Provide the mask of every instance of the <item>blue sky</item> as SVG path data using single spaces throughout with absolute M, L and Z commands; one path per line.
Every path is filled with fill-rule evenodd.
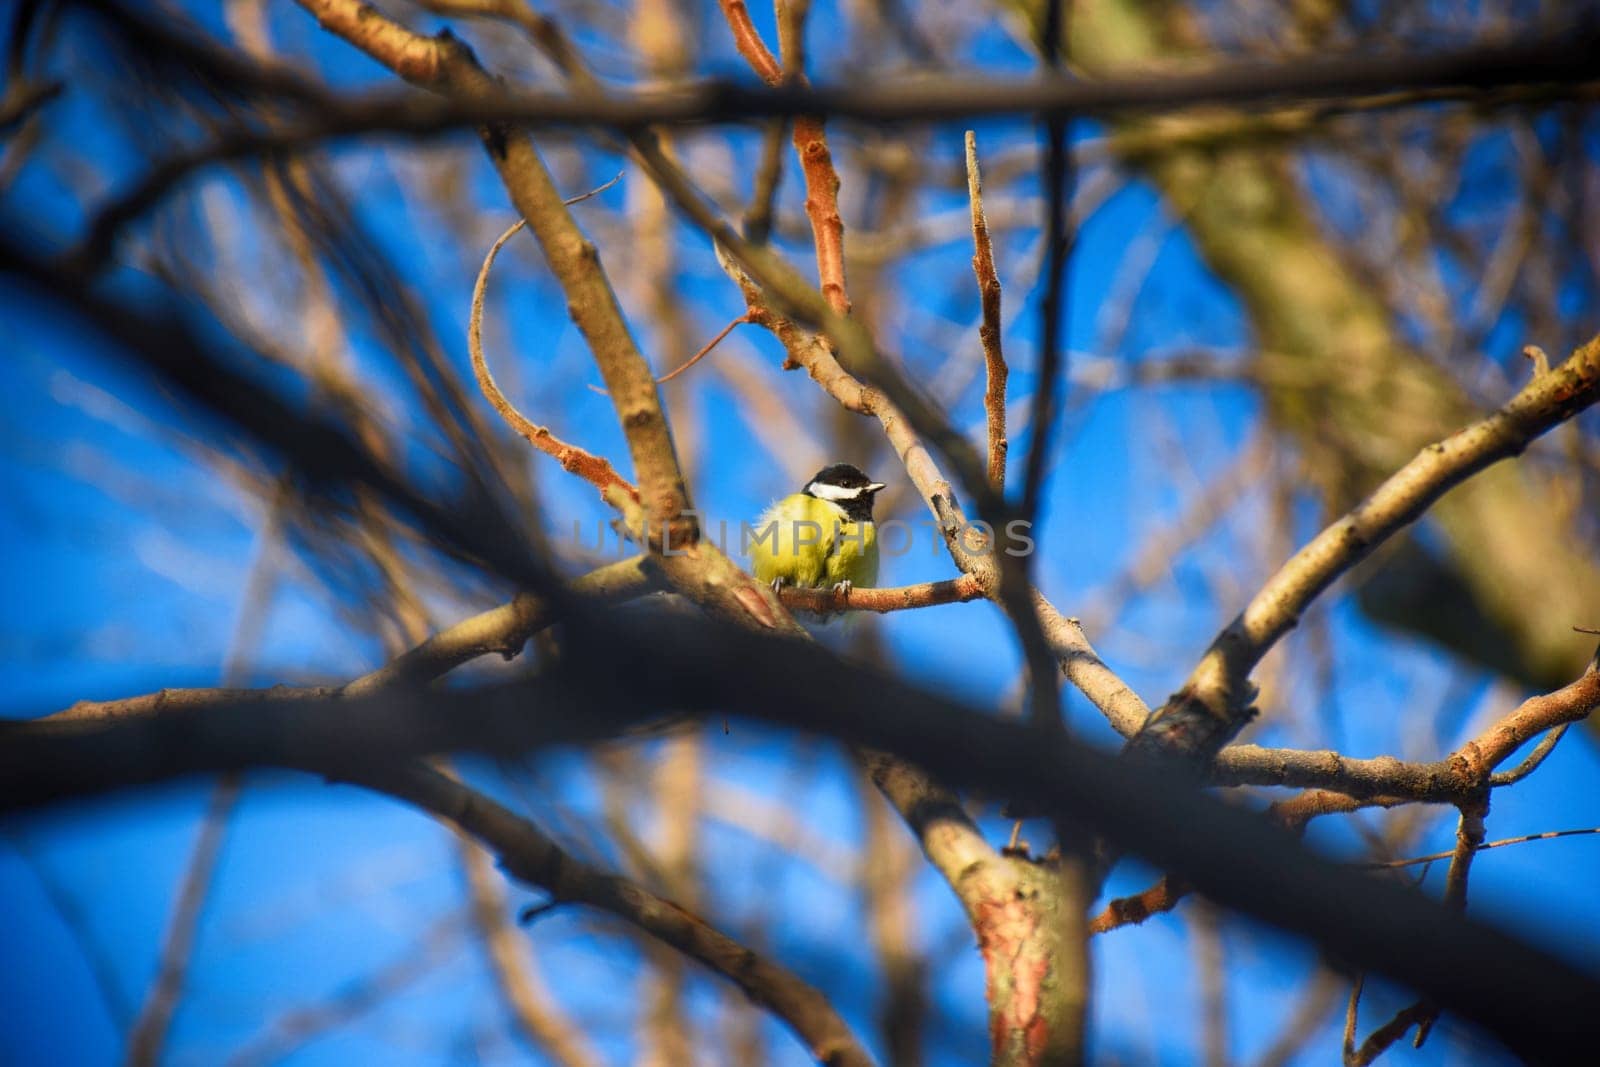
M 90 699 L 219 682 L 260 540 L 261 507 L 200 462 L 184 434 L 203 433 L 97 345 L 0 286 L 8 415 L 0 431 L 0 672 L 6 716 L 27 717 Z M 171 1063 L 214 1063 L 271 1036 L 270 1019 L 356 988 L 364 976 L 411 957 L 460 906 L 463 880 L 451 836 L 436 823 L 383 799 L 286 773 L 252 775 L 228 833 L 186 995 L 169 1043 Z M 188 782 L 51 809 L 0 823 L 0 899 L 10 920 L 0 931 L 0 1062 L 110 1062 L 155 972 L 158 949 L 210 787 Z M 1039 527 L 1038 581 L 1063 611 L 1073 612 L 1246 447 L 1261 413 L 1248 390 L 1222 384 L 1103 390 L 1074 386 Z M 707 915 L 819 984 L 861 1034 L 871 1035 L 880 975 L 864 940 L 862 902 L 815 857 L 787 857 L 734 824 L 708 818 L 702 843 Z M 1158 242 L 1119 360 L 1201 345 L 1230 350 L 1249 344 L 1248 323 L 1147 189 L 1134 183 L 1103 204 L 1082 231 L 1070 279 L 1070 346 L 1089 350 L 1124 254 L 1141 233 Z M 477 941 L 444 932 L 438 956 L 395 996 L 285 1055 L 286 1063 L 513 1061 L 527 1052 L 506 1025 Z M 1435 703 L 1449 693 L 1454 724 L 1501 694 L 1433 651 L 1368 623 L 1336 591 L 1323 609 L 1338 659 L 1338 746 L 1349 755 L 1439 755 L 1462 735 L 1430 733 Z M 1264 497 L 1246 492 L 1228 522 L 1173 561 L 1168 574 L 1092 636 L 1103 655 L 1152 704 L 1178 685 L 1208 638 L 1239 606 L 1218 573 L 1246 592 L 1277 563 L 1252 554 Z M 518 238 L 495 271 L 486 339 L 520 406 L 626 470 L 622 438 L 586 352 L 529 240 Z M 1189 915 L 1185 910 L 1097 940 L 1096 1050 L 1125 1062 L 1188 1061 L 1199 1011 Z M 475 255 L 416 195 L 406 147 L 363 144 L 333 150 L 339 178 L 359 191 L 359 216 L 427 309 L 451 363 L 468 378 L 464 333 Z M 1578 961 L 1600 954 L 1597 844 L 1578 838 L 1485 853 L 1473 866 L 1472 908 Z M 714 780 L 790 809 L 814 837 L 854 850 L 865 832 L 847 761 L 837 748 L 743 724 L 705 734 Z M 557 997 L 615 1063 L 634 1058 L 632 998 L 643 956 L 613 921 L 560 909 L 526 931 L 533 955 Z M 1019 658 L 998 612 L 977 603 L 890 616 L 879 624 L 896 665 L 918 681 L 996 706 L 1013 697 Z M 276 587 L 247 682 L 348 678 L 378 663 L 379 643 L 336 619 L 311 573 L 277 546 Z M 672 414 L 699 418 L 695 500 L 709 516 L 736 524 L 793 487 L 717 376 L 690 377 L 691 402 Z M 920 873 L 914 895 L 933 982 L 932 1063 L 969 1063 L 984 1057 L 981 967 L 953 900 L 931 871 Z M 1225 927 L 1234 1055 L 1246 1062 L 1265 1048 L 1289 1014 L 1313 955 L 1248 921 Z M 581 855 L 614 865 L 593 770 L 573 753 L 550 753 L 525 768 L 469 762 L 472 781 L 526 809 Z M 1599 758 L 1587 731 L 1574 731 L 1536 776 L 1496 795 L 1489 837 L 1600 824 Z M 896 270 L 906 312 L 890 320 L 883 340 L 924 381 L 945 357 L 926 348 L 922 323 L 976 324 L 966 241 L 950 240 Z M 1034 230 L 998 233 L 1014 399 L 1029 390 L 1036 337 Z M 103 102 L 74 89 L 56 106 L 67 136 L 86 129 L 83 152 L 109 187 L 128 181 L 151 149 L 95 118 Z M 614 271 L 626 270 L 627 247 L 598 235 L 641 176 L 615 156 L 587 147 L 555 153 L 576 193 L 625 169 L 624 183 L 579 212 Z M 4 220 L 27 219 L 53 246 L 82 226 L 81 206 L 48 169 L 29 167 L 6 197 Z M 698 237 L 683 229 L 678 294 L 706 337 L 742 308 Z M 292 10 L 275 12 L 279 47 L 309 56 L 334 84 L 385 84 L 382 72 Z M 830 415 L 803 374 L 775 375 L 776 345 L 744 327 L 710 359 L 758 362 L 796 413 L 820 428 Z M 496 233 L 513 215 L 470 136 L 433 147 L 460 162 L 469 209 Z M 605 517 L 591 490 L 543 464 L 537 483 L 556 532 Z M 353 330 L 351 357 L 406 421 L 416 418 L 403 385 L 370 331 Z M 1030 60 L 999 28 L 975 36 L 967 59 L 997 73 L 1027 70 Z M 711 1047 L 726 1010 L 718 981 L 695 971 L 692 1015 Z M 920 548 L 885 567 L 886 585 L 950 576 L 949 562 Z M 244 221 L 236 179 L 216 171 L 191 186 L 209 210 Z M 1025 123 L 982 125 L 979 147 L 997 154 L 1036 137 Z M 1464 1037 L 1447 1024 L 1423 1054 L 1394 1049 L 1390 1062 L 1434 1062 Z M 1113 735 L 1082 699 L 1067 694 L 1073 726 L 1108 745 Z M 1323 821 L 1311 838 L 1333 850 L 1359 847 L 1352 821 Z M 737 73 L 739 64 L 710 21 L 705 69 Z M 960 159 L 960 129 L 931 132 L 926 152 L 949 165 Z M 1449 847 L 1454 823 L 1441 815 L 1412 844 L 1418 853 Z M 962 391 L 951 414 L 961 426 L 981 419 L 981 382 Z M 799 1043 L 766 1023 L 773 1062 L 805 1062 Z M 1333 1013 L 1300 1062 L 1327 1062 L 1337 1041 Z M 1303 743 L 1295 722 L 1267 719 L 1252 740 Z M 1154 874 L 1133 864 L 1111 880 L 1112 895 L 1142 889 Z M 1363 1029 L 1403 1001 L 1380 987 L 1365 1002 Z M 812 27 L 822 40 L 840 21 L 833 4 L 819 4 Z M 965 197 L 950 191 L 918 206 L 930 212 L 962 209 Z M 904 474 L 880 457 L 873 475 L 900 483 Z M 538 893 L 512 886 L 511 906 L 539 902 Z M 985 825 L 998 840 L 1008 830 L 990 806 Z M 1499 360 L 1522 343 L 1505 330 Z M 682 356 L 652 352 L 662 371 Z M 791 166 L 788 208 L 799 205 Z

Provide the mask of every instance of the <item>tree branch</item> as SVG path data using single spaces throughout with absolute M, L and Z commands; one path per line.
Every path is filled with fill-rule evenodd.
M 525 593 L 504 604 L 452 625 L 381 667 L 348 683 L 337 692 L 346 697 L 366 696 L 381 689 L 408 684 L 417 685 L 440 676 L 480 656 L 496 653 L 507 659 L 516 656 L 531 637 L 555 621 L 555 607 L 546 599 Z M 568 587 L 573 595 L 591 598 L 598 607 L 630 600 L 661 588 L 660 579 L 646 567 L 646 557 L 638 556 L 612 563 L 573 580 Z
M 989 486 L 996 496 L 1004 495 L 1008 444 L 1006 432 L 1006 392 L 1008 372 L 1002 345 L 1002 292 L 996 269 L 988 225 L 984 212 L 975 131 L 968 130 L 965 135 L 965 154 L 974 251 L 972 263 L 979 290 L 982 320 L 979 333 L 985 360 L 986 380 L 984 399 L 987 433 L 987 467 Z
M 1428 763 L 1405 762 L 1388 756 L 1356 760 L 1331 751 L 1307 751 L 1240 746 L 1226 747 L 1213 761 L 1212 781 L 1218 784 L 1314 787 L 1340 793 L 1355 799 L 1389 796 L 1417 802 L 1461 804 L 1494 783 L 1491 773 L 1529 739 L 1541 733 L 1585 718 L 1600 707 L 1600 670 L 1592 669 L 1557 691 L 1532 697 L 1444 759 Z
M 469 892 L 473 917 L 482 937 L 496 981 L 508 1009 L 534 1050 L 547 1056 L 560 1067 L 597 1067 L 601 1062 L 584 1033 L 556 1006 L 547 1002 L 548 996 L 530 963 L 524 937 L 508 913 L 501 878 L 491 862 L 491 855 L 465 834 L 458 835 L 460 857 Z
M 48 724 L 12 726 L 0 748 L 0 802 L 6 805 L 197 770 L 266 763 L 323 768 L 330 761 L 379 766 L 404 755 L 471 747 L 503 753 L 609 735 L 666 707 L 706 715 L 738 710 L 911 758 L 956 786 L 980 786 L 1074 818 L 1121 848 L 1141 854 L 1214 900 L 1328 944 L 1353 965 L 1390 974 L 1446 1009 L 1490 1027 L 1522 1054 L 1537 1059 L 1577 1034 L 1600 1041 L 1600 1022 L 1582 1008 L 1600 994 L 1600 980 L 1403 890 L 1316 856 L 1258 818 L 1176 781 L 1170 772 L 1093 753 L 1077 742 L 982 713 L 837 660 L 811 643 L 763 637 L 707 621 L 675 619 L 671 627 L 645 630 L 610 613 L 602 626 L 580 611 L 567 622 L 569 644 L 562 673 L 504 685 L 429 694 L 425 701 L 399 692 L 375 701 L 276 701 L 188 710 L 53 731 Z M 1501 981 L 1484 987 L 1477 964 L 1494 958 Z M 835 698 L 820 704 L 808 696 L 820 683 Z M 617 671 L 618 656 L 627 656 L 628 671 Z
M 882 613 L 984 599 L 985 594 L 979 582 L 970 574 L 958 578 L 901 587 L 853 588 L 843 594 L 831 589 L 817 588 L 783 587 L 778 596 L 790 611 L 798 609 L 823 615 L 847 611 L 866 611 Z
M 1241 614 L 1217 637 L 1185 683 L 1135 739 L 1135 745 L 1205 757 L 1217 751 L 1241 729 L 1252 714 L 1248 701 L 1254 696 L 1247 676 L 1274 643 L 1294 625 L 1312 600 L 1387 539 L 1417 519 L 1448 490 L 1500 460 L 1519 454 L 1536 438 L 1600 399 L 1600 336 L 1577 349 L 1562 365 L 1534 378 L 1499 411 L 1426 448 L 1341 519 L 1331 525 L 1293 556 L 1256 594 Z
M 474 286 L 467 335 L 470 356 L 478 387 L 507 424 L 533 447 L 557 460 L 564 469 L 593 484 L 604 498 L 624 512 L 636 511 L 639 498 L 638 490 L 617 474 L 610 462 L 555 437 L 547 428 L 533 424 L 504 396 L 488 367 L 482 346 L 481 332 L 485 290 L 491 269 L 501 247 L 526 224 L 520 218 L 498 238 L 486 255 Z M 637 525 L 636 517 L 629 520 L 631 525 Z
M 795 118 L 792 137 L 806 190 L 805 210 L 812 228 L 821 290 L 833 310 L 840 315 L 848 314 L 850 306 L 846 288 L 843 226 L 838 206 L 839 177 L 833 163 L 821 117 L 803 114 Z M 745 0 L 719 0 L 722 12 L 732 31 L 738 51 L 767 86 L 808 86 L 803 67 L 803 16 L 809 4 L 780 4 L 780 42 L 786 56 L 781 67 L 754 28 Z
M 654 542 L 658 528 L 666 545 L 681 545 L 698 539 L 698 531 L 654 377 L 634 341 L 593 244 L 580 232 L 543 162 L 529 140 L 504 120 L 486 120 L 479 129 L 484 145 L 514 204 L 536 237 L 568 301 L 569 313 L 590 347 L 624 429 Z M 359 0 L 298 0 L 325 27 L 412 83 L 446 96 L 482 105 L 504 98 L 507 90 L 481 68 L 467 46 L 449 34 L 429 39 L 379 15 Z
M 783 1021 L 802 1040 L 818 1063 L 843 1067 L 865 1067 L 874 1061 L 821 993 L 799 977 L 711 927 L 702 918 L 624 878 L 598 870 L 568 854 L 535 825 L 460 782 L 418 763 L 389 770 L 378 768 L 338 772 L 340 778 L 389 795 L 450 822 L 494 852 L 500 866 L 515 878 L 547 890 L 556 901 L 578 903 L 613 914 L 735 983 L 755 1002 Z

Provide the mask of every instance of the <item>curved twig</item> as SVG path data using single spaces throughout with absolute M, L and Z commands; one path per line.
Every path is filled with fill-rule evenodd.
M 557 460 L 564 469 L 593 484 L 608 502 L 618 504 L 618 494 L 624 494 L 635 503 L 640 499 L 637 489 L 619 475 L 608 461 L 556 437 L 545 427 L 537 425 L 520 413 L 500 389 L 488 367 L 482 348 L 481 331 L 485 291 L 489 275 L 498 253 L 507 241 L 525 226 L 525 220 L 519 218 L 492 245 L 486 256 L 474 286 L 468 326 L 468 346 L 475 377 L 481 391 L 505 422 L 535 448 Z
M 748 313 L 732 320 L 714 337 L 688 360 L 675 369 L 656 379 L 658 385 L 672 380 L 691 368 L 712 351 L 738 326 L 751 321 Z

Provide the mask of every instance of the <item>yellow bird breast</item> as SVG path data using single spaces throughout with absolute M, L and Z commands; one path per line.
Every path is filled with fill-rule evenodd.
M 748 536 L 754 574 L 765 583 L 777 579 L 787 584 L 805 587 L 831 587 L 846 580 L 859 587 L 874 587 L 878 578 L 879 556 L 874 523 L 850 521 L 843 509 L 831 502 L 797 493 L 782 500 L 763 513 Z

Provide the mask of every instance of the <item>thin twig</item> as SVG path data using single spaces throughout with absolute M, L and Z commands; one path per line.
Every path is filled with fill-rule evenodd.
M 929 985 L 936 970 L 930 968 L 921 948 L 921 910 L 914 888 L 919 872 L 908 841 L 894 826 L 894 813 L 875 790 L 866 774 L 857 774 L 858 805 L 865 823 L 855 882 L 860 885 L 882 977 L 877 1015 L 887 1050 L 886 1063 L 916 1067 L 924 1063 L 930 1013 Z
M 146 1067 L 161 1062 L 168 1034 L 179 1006 L 199 938 L 200 926 L 232 818 L 243 792 L 244 776 L 238 772 L 223 775 L 212 788 L 163 938 L 156 975 L 128 1036 L 125 1062 L 132 1067 Z M 223 672 L 225 684 L 241 680 L 249 656 L 258 644 L 279 578 L 273 565 L 275 548 L 283 534 L 284 513 L 291 500 L 292 482 L 287 476 L 278 476 L 271 491 L 266 514 L 242 592 L 237 623 L 229 645 Z
M 705 345 L 688 360 L 677 368 L 656 379 L 659 385 L 672 380 L 692 367 L 720 344 L 737 326 L 750 322 L 750 317 L 748 313 L 732 320 Z
M 1044 269 L 1045 287 L 1040 306 L 1040 352 L 1038 376 L 1034 388 L 1029 425 L 1032 439 L 1026 456 L 1019 514 L 1025 519 L 1034 520 L 1040 511 L 1045 473 L 1058 405 L 1057 396 L 1070 324 L 1068 272 L 1074 238 L 1067 212 L 1075 182 L 1066 117 L 1054 116 L 1046 121 L 1046 153 L 1044 178 L 1046 189 Z M 1063 59 L 1064 0 L 1049 0 L 1042 26 L 1040 46 L 1046 69 L 1058 78 Z
M 845 316 L 851 308 L 846 289 L 843 226 L 838 207 L 839 178 L 832 159 L 821 117 L 802 113 L 795 116 L 792 137 L 806 189 L 805 209 L 813 231 L 820 288 L 833 312 Z M 795 0 L 779 6 L 780 49 L 784 52 L 784 64 L 774 57 L 755 28 L 744 0 L 720 0 L 721 9 L 732 31 L 738 51 L 767 86 L 803 88 L 808 84 L 803 71 L 803 23 L 810 4 Z
M 512 920 L 491 855 L 464 833 L 458 835 L 458 850 L 469 893 L 473 918 L 482 938 L 501 993 L 514 1020 L 535 1051 L 543 1054 L 562 1067 L 591 1067 L 601 1062 L 583 1031 L 553 1002 L 531 961 L 523 935 Z
M 1154 915 L 1171 911 L 1189 892 L 1188 884 L 1168 874 L 1151 886 L 1137 894 L 1111 900 L 1089 924 L 1089 933 L 1094 934 L 1104 933 L 1123 926 L 1141 924 Z
M 1486 792 L 1461 805 L 1456 840 L 1446 877 L 1443 899 L 1445 905 L 1458 911 L 1466 911 L 1468 882 L 1472 861 L 1485 837 L 1485 819 L 1490 804 Z M 1438 1019 L 1439 1008 L 1426 997 L 1399 1013 L 1389 1027 L 1379 1029 L 1384 1033 L 1404 1034 L 1406 1023 L 1415 1023 L 1416 1032 L 1412 1047 L 1421 1048 Z M 1373 1053 L 1374 1059 L 1379 1049 L 1375 1047 Z
M 655 380 L 658 385 L 669 382 L 689 369 L 716 348 L 737 326 L 752 321 L 748 313 L 731 321 L 710 341 L 680 366 Z M 588 388 L 597 395 L 609 396 L 608 391 L 589 382 Z
M 1221 910 L 1203 902 L 1194 910 L 1192 930 L 1200 988 L 1204 1062 L 1209 1067 L 1227 1067 L 1229 1060 L 1227 981 Z
M 983 599 L 985 595 L 980 582 L 971 575 L 963 575 L 955 579 L 936 581 L 903 587 L 853 588 L 843 593 L 828 589 L 783 587 L 778 594 L 786 607 L 821 614 L 849 611 L 866 611 L 882 613 Z
M 1319 968 L 1299 1004 L 1278 1036 L 1255 1062 L 1254 1067 L 1283 1067 L 1296 1057 L 1301 1048 L 1319 1032 L 1337 997 L 1339 983 L 1336 974 L 1327 968 Z
M 555 437 L 548 428 L 536 425 L 521 414 L 499 388 L 487 364 L 482 347 L 481 334 L 485 290 L 493 263 L 504 244 L 525 226 L 525 220 L 519 218 L 493 244 L 486 256 L 474 286 L 468 326 L 468 347 L 475 376 L 481 391 L 508 425 L 538 450 L 556 459 L 565 470 L 575 474 L 594 485 L 608 502 L 616 503 L 623 495 L 636 502 L 640 499 L 637 489 L 619 475 L 607 460 Z
M 982 320 L 979 331 L 985 361 L 986 383 L 984 398 L 988 442 L 987 468 L 990 487 L 998 497 L 1004 494 L 1008 443 L 1006 428 L 1006 394 L 1008 371 L 1002 347 L 1002 291 L 996 269 L 991 239 L 982 201 L 981 179 L 974 130 L 965 133 L 965 150 L 974 252 L 972 263 L 980 294 Z
M 159 1062 L 168 1032 L 180 999 L 196 945 L 201 917 L 215 877 L 219 856 L 243 786 L 243 775 L 237 772 L 224 775 L 212 790 L 183 879 L 161 949 L 157 975 L 127 1040 L 126 1063 L 133 1067 L 148 1067 Z
M 1346 1011 L 1342 1040 L 1342 1060 L 1348 1067 L 1355 1055 L 1355 1040 L 1358 1024 L 1359 1001 L 1364 984 L 1364 974 L 1358 973 L 1353 980 Z
M 625 177 L 626 171 L 619 171 L 612 179 L 583 193 L 564 199 L 563 204 L 569 207 L 596 197 L 602 194 L 619 183 Z
M 1588 827 L 1523 835 L 1475 845 L 1474 851 L 1478 852 L 1500 847 L 1573 836 L 1600 834 L 1600 827 Z M 1454 850 L 1400 860 L 1364 862 L 1361 866 L 1372 869 L 1394 869 L 1448 859 L 1455 855 Z
M 452 912 L 436 920 L 419 940 L 379 969 L 341 987 L 330 996 L 289 1011 L 265 1023 L 257 1035 L 228 1059 L 229 1067 L 252 1067 L 280 1062 L 318 1036 L 348 1024 L 364 1016 L 434 972 L 460 947 L 467 922 L 463 915 Z
M 743 231 L 747 239 L 758 246 L 767 243 L 773 227 L 774 210 L 783 172 L 782 159 L 787 120 L 779 117 L 768 120 L 763 140 L 762 153 L 750 202 L 743 219 Z
M 1553 751 L 1570 727 L 1571 723 L 1562 723 L 1548 733 L 1520 764 L 1510 771 L 1493 773 L 1489 780 L 1489 784 L 1493 789 L 1514 784 L 1522 780 L 1538 768 Z

